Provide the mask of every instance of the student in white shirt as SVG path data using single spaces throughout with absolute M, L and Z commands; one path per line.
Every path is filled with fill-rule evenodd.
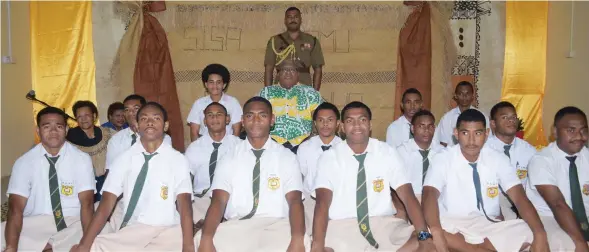
M 183 155 L 164 142 L 164 133 L 169 125 L 166 111 L 159 103 L 149 102 L 138 111 L 138 127 L 141 138 L 139 142 L 123 153 L 112 163 L 113 168 L 103 187 L 103 197 L 88 230 L 78 245 L 73 248 L 74 251 L 133 251 L 140 250 L 181 251 L 194 251 L 192 212 L 191 204 L 192 188 L 190 179 L 188 162 Z M 125 215 L 116 232 L 98 235 L 99 231 L 104 227 L 117 199 L 124 192 Z
M 295 154 L 270 138 L 270 129 L 275 121 L 270 102 L 262 97 L 253 97 L 244 104 L 242 123 L 248 137 L 239 144 L 219 162 L 212 185 L 213 194 L 210 207 L 207 212 L 202 230 L 197 233 L 195 241 L 200 244 L 197 251 L 304 251 L 306 242 L 304 213 L 302 201 L 302 180 Z M 221 223 L 223 216 L 229 221 Z
M 408 178 L 411 182 L 414 193 L 419 201 L 421 201 L 421 197 L 424 179 L 431 165 L 431 159 L 438 153 L 444 150 L 443 146 L 437 142 L 433 142 L 433 135 L 435 131 L 435 117 L 429 110 L 421 110 L 414 115 L 412 119 L 411 128 L 414 138 L 405 142 L 396 148 L 401 157 L 403 158 Z M 398 212 L 405 211 L 402 209 L 398 209 Z
M 457 106 L 453 109 L 444 114 L 438 124 L 434 138 L 439 140 L 441 144 L 448 147 L 457 144 L 457 140 L 453 134 L 457 119 L 460 113 L 468 109 L 476 109 L 472 104 L 474 101 L 474 85 L 467 81 L 463 81 L 458 83 L 456 87 L 453 99 L 457 102 Z M 487 128 L 489 128 L 489 119 L 485 116 Z
M 559 251 L 589 251 L 587 244 L 589 240 L 589 225 L 587 220 L 589 215 L 589 151 L 584 145 L 588 140 L 589 136 L 586 113 L 575 107 L 565 107 L 558 111 L 554 118 L 554 125 L 553 134 L 557 139 L 532 158 L 528 166 L 529 174 L 527 191 L 528 196 L 535 206 L 546 226 L 556 228 L 560 227 L 571 238 L 552 239 L 552 230 L 548 229 L 552 242 L 561 242 Z
M 2 251 L 19 251 L 66 250 L 78 242 L 82 235 L 88 227 L 94 211 L 94 193 L 95 187 L 93 166 L 90 156 L 66 141 L 65 137 L 67 130 L 66 115 L 62 110 L 52 107 L 47 107 L 38 112 L 36 119 L 37 125 L 37 132 L 41 142 L 23 155 L 14 164 L 7 191 L 8 199 L 8 221 L 2 223 Z
M 317 170 L 317 161 L 323 152 L 342 142 L 341 138 L 336 135 L 340 125 L 340 114 L 338 108 L 333 104 L 328 102 L 324 102 L 317 107 L 313 113 L 313 123 L 318 135 L 312 137 L 300 144 L 297 153 L 297 158 L 301 172 L 303 176 L 303 183 L 304 187 L 303 194 L 305 198 L 304 202 L 306 223 L 312 223 L 315 204 L 314 180 Z M 307 225 L 307 233 L 311 232 L 311 225 Z
M 423 215 L 405 172 L 402 159 L 395 149 L 385 143 L 370 137 L 372 115 L 370 109 L 363 103 L 355 101 L 346 105 L 342 110 L 342 130 L 346 135 L 346 140 L 323 153 L 318 163 L 318 171 L 315 179 L 316 205 L 313 226 L 313 236 L 312 251 L 327 251 L 329 247 L 336 251 L 365 251 L 376 249 L 387 251 L 415 251 L 419 248 L 424 251 L 430 251 L 434 249 Z M 394 189 L 407 207 L 410 216 L 413 221 L 414 229 L 404 221 L 393 217 L 394 211 L 390 196 L 390 188 Z
M 230 121 L 226 108 L 221 104 L 217 102 L 212 102 L 204 109 L 205 118 L 203 122 L 206 126 L 208 132 L 190 144 L 186 150 L 185 155 L 190 164 L 190 169 L 191 173 L 194 177 L 193 182 L 193 192 L 195 197 L 193 204 L 193 219 L 195 223 L 200 221 L 199 226 L 201 226 L 207 210 L 210 204 L 210 197 L 212 197 L 211 185 L 218 162 L 242 140 L 237 137 L 226 133 L 226 126 Z
M 484 145 L 489 132 L 486 126 L 485 116 L 479 111 L 474 109 L 467 109 L 458 118 L 454 134 L 459 144 L 451 147 L 435 156 L 432 160 L 432 165 L 427 174 L 424 185 L 422 199 L 422 204 L 427 222 L 431 228 L 438 251 L 442 247 L 447 247 L 452 250 L 465 251 L 520 251 L 528 248 L 531 242 L 531 251 L 548 251 L 547 235 L 536 211 L 526 196 L 520 181 L 517 177 L 506 156 Z M 521 214 L 522 220 L 499 221 L 500 212 L 499 195 L 499 185 L 503 188 L 513 201 Z
M 203 69 L 202 74 L 202 82 L 209 95 L 199 98 L 194 102 L 187 118 L 188 123 L 190 126 L 191 141 L 194 141 L 207 133 L 207 127 L 204 121 L 205 117 L 203 111 L 211 102 L 218 102 L 226 107 L 230 121 L 226 128 L 226 133 L 238 136 L 241 132 L 241 125 L 240 121 L 242 114 L 242 109 L 240 103 L 236 98 L 225 93 L 230 84 L 230 74 L 228 69 L 224 66 L 220 64 L 210 64 Z
M 413 138 L 413 134 L 410 129 L 411 127 L 411 121 L 414 114 L 421 110 L 423 105 L 422 95 L 417 89 L 413 88 L 409 88 L 403 93 L 401 102 L 400 106 L 403 113 L 404 114 L 394 121 L 388 126 L 386 134 L 386 141 L 391 147 L 396 148 L 409 139 Z
M 524 140 L 516 137 L 518 119 L 515 107 L 510 103 L 506 101 L 502 101 L 493 106 L 491 110 L 491 129 L 493 133 L 488 138 L 485 144 L 495 150 L 505 154 L 510 160 L 512 167 L 516 172 L 518 177 L 524 187 L 527 179 L 527 166 L 530 159 L 536 152 L 535 148 Z M 509 220 L 511 219 L 520 218 L 515 206 L 502 190 L 500 197 L 502 212 L 505 219 Z

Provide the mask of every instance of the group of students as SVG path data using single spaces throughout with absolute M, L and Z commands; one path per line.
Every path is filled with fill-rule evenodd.
M 445 114 L 437 128 L 432 113 L 423 109 L 419 90 L 408 89 L 401 100 L 404 114 L 388 128 L 386 143 L 370 137 L 372 128 L 370 107 L 361 102 L 350 102 L 341 111 L 334 105 L 325 101 L 312 110 L 312 124 L 318 135 L 307 138 L 294 149 L 287 148 L 270 136 L 276 122 L 274 105 L 264 97 L 256 96 L 237 107 L 223 102 L 226 75 L 212 74 L 202 81 L 212 96 L 198 99 L 189 117 L 193 141 L 184 154 L 172 149 L 171 139 L 166 133 L 169 124 L 165 108 L 138 95 L 130 95 L 123 102 L 128 127 L 112 135 L 108 143 L 101 201 L 94 204 L 96 176 L 92 158 L 76 145 L 65 140 L 68 133 L 65 112 L 49 106 L 39 112 L 36 119 L 41 142 L 16 161 L 8 187 L 9 203 L 8 221 L 2 224 L 2 251 L 144 251 L 351 251 L 521 251 L 588 251 L 589 163 L 587 116 L 579 108 L 566 107 L 557 112 L 554 122 L 556 141 L 539 152 L 523 140 L 516 137 L 517 115 L 514 106 L 506 101 L 493 106 L 489 118 L 471 106 L 474 90 L 468 82 L 457 85 L 455 97 L 459 107 Z M 243 127 L 245 140 L 236 137 Z M 84 120 L 80 127 L 88 128 Z

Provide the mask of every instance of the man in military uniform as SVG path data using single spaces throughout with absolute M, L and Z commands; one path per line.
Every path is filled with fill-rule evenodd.
M 300 10 L 295 7 L 291 7 L 286 10 L 284 22 L 287 29 L 285 32 L 271 37 L 267 45 L 264 64 L 265 66 L 265 74 L 264 85 L 269 86 L 274 83 L 273 76 L 273 72 L 276 66 L 281 63 L 284 59 L 289 59 L 296 60 L 302 63 L 297 69 L 299 73 L 299 82 L 308 85 L 312 85 L 318 92 L 320 88 L 322 76 L 322 67 L 324 64 L 324 60 L 319 40 L 315 37 L 307 33 L 302 32 L 300 28 L 302 20 Z M 313 78 L 311 78 L 310 71 L 311 66 L 313 69 Z

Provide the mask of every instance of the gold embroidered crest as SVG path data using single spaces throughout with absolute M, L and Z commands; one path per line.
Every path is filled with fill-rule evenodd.
M 581 228 L 583 231 L 587 231 L 589 229 L 589 225 L 586 223 L 581 223 Z
M 494 198 L 498 195 L 499 191 L 497 186 L 491 186 L 487 188 L 487 196 L 490 198 Z
M 520 180 L 523 179 L 525 179 L 527 176 L 527 170 L 522 169 L 518 169 L 517 171 L 517 175 Z
M 278 177 L 271 177 L 269 178 L 268 179 L 268 188 L 272 190 L 276 190 L 276 189 L 280 188 L 280 178 Z
M 366 233 L 367 231 L 367 227 L 363 222 L 360 226 L 361 229 L 363 233 Z
M 168 197 L 168 187 L 167 185 L 163 185 L 161 186 L 160 197 L 164 200 L 166 200 Z
M 67 196 L 68 196 L 72 195 L 74 191 L 73 186 L 74 185 L 69 185 L 62 183 L 61 188 L 61 194 Z
M 373 191 L 376 192 L 381 192 L 384 188 L 384 180 L 382 179 L 375 179 L 377 180 L 373 180 Z
M 589 184 L 584 184 L 582 189 L 582 193 L 585 195 L 589 196 Z
M 55 212 L 55 216 L 58 218 L 61 218 L 62 216 L 62 214 L 60 210 L 56 210 Z

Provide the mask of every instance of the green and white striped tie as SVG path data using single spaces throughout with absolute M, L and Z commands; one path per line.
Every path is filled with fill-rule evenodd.
M 55 165 L 58 160 L 59 156 L 53 157 L 49 157 L 46 153 L 45 156 L 50 164 L 49 171 L 49 185 L 51 202 L 54 219 L 57 228 L 57 232 L 67 228 L 63 215 L 60 197 L 60 191 L 56 169 Z
M 194 195 L 196 196 L 200 198 L 201 198 L 210 190 L 212 183 L 216 166 L 218 154 L 218 150 L 221 143 L 219 143 L 213 142 L 212 144 L 214 148 L 214 149 L 210 156 L 209 163 L 209 177 L 210 183 L 208 188 L 202 191 L 202 193 Z
M 145 161 L 137 177 L 130 199 L 129 204 L 122 223 L 120 229 L 124 228 L 127 225 L 131 218 L 137 205 L 140 196 L 145 182 L 149 166 L 149 162 L 152 157 L 158 154 L 157 152 L 150 155 L 143 153 Z
M 249 219 L 249 218 L 253 217 L 257 210 L 257 208 L 259 203 L 259 199 L 260 177 L 260 158 L 264 151 L 264 149 L 258 150 L 251 149 L 256 157 L 256 160 L 255 165 L 253 171 L 253 182 L 252 186 L 253 200 L 253 205 L 252 209 L 249 214 L 248 214 L 240 219 L 241 220 Z
M 363 235 L 370 245 L 377 249 L 379 248 L 379 245 L 374 238 L 370 228 L 369 219 L 369 214 L 367 194 L 366 183 L 366 176 L 364 164 L 364 161 L 366 157 L 366 153 L 359 155 L 353 155 L 359 163 L 357 178 L 356 203 L 358 224 L 361 234 Z

